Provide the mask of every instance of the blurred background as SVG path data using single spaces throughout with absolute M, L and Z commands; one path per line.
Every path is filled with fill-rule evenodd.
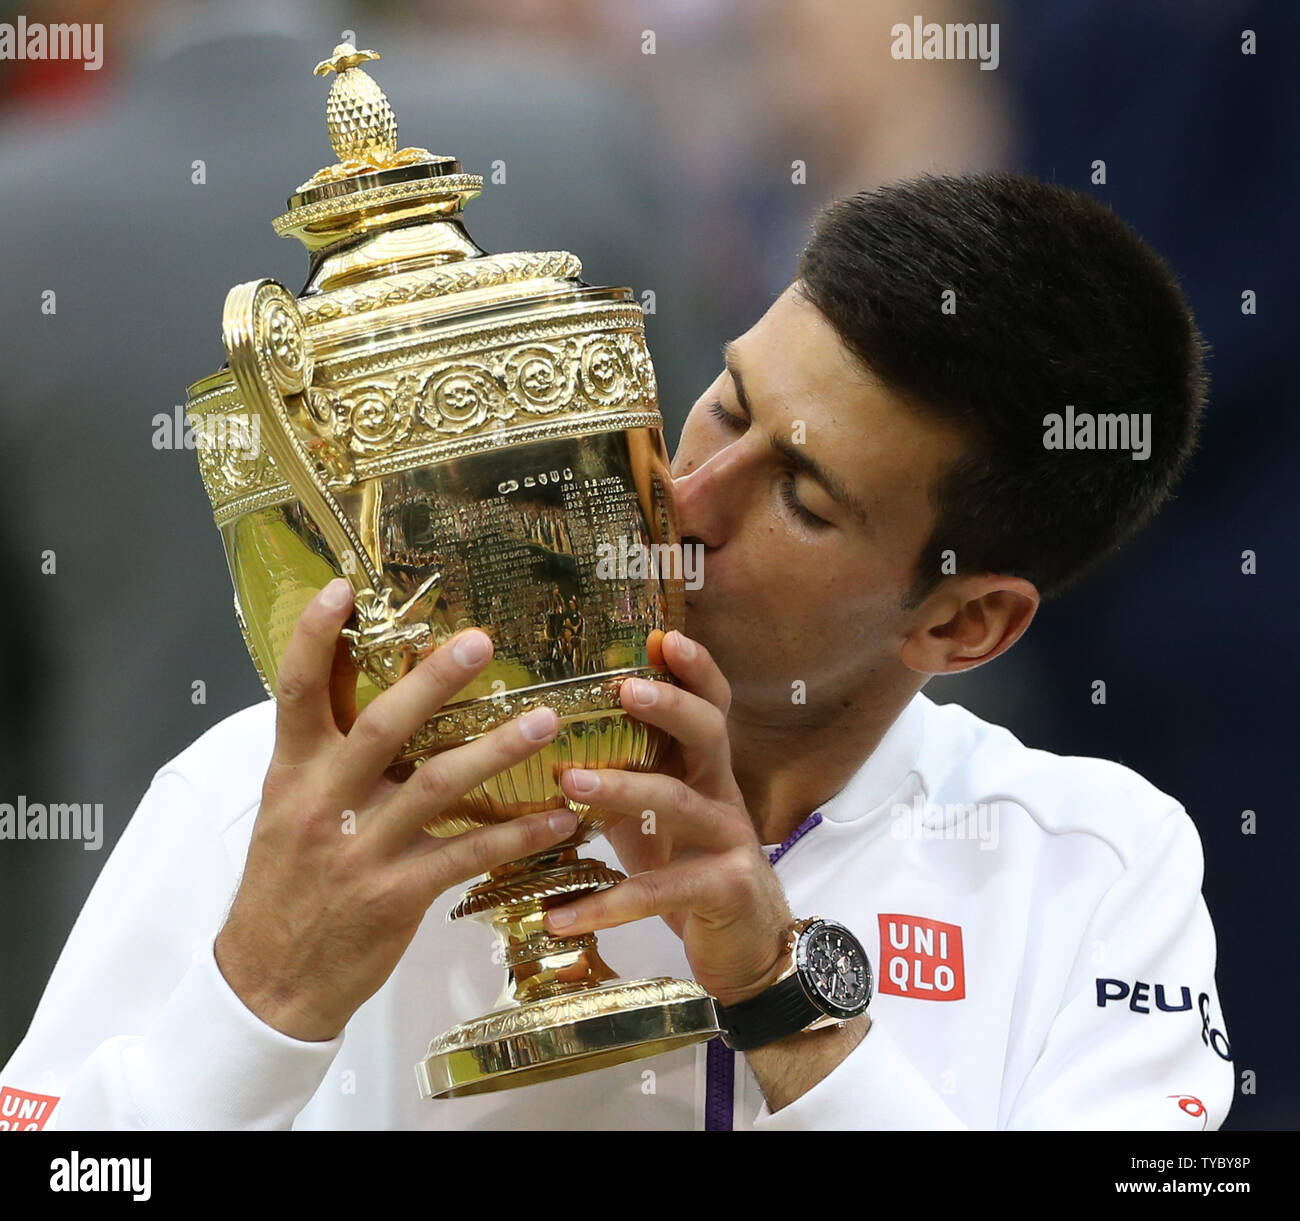
M 185 385 L 221 365 L 220 308 L 230 285 L 269 275 L 296 289 L 306 277 L 306 253 L 269 226 L 293 188 L 331 158 L 322 120 L 326 86 L 309 75 L 347 31 L 384 55 L 372 71 L 396 107 L 404 143 L 459 157 L 468 172 L 507 171 L 466 211 L 469 230 L 486 249 L 571 249 L 584 260 L 583 279 L 655 292 L 647 327 L 672 447 L 689 407 L 720 370 L 719 344 L 749 328 L 788 283 L 816 211 L 835 197 L 928 170 L 1017 169 L 1093 193 L 1133 225 L 1179 274 L 1211 348 L 1212 404 L 1201 450 L 1179 496 L 1150 530 L 1080 590 L 1044 608 L 1028 636 L 995 665 L 927 686 L 931 699 L 961 702 L 1039 748 L 1121 760 L 1182 801 L 1199 826 L 1206 858 L 1205 894 L 1219 937 L 1217 981 L 1237 1071 L 1248 1074 L 1226 1128 L 1295 1128 L 1300 1111 L 1293 1031 L 1295 983 L 1275 957 L 1291 929 L 1297 843 L 1282 778 L 1296 726 L 1296 645 L 1285 643 L 1300 590 L 1293 497 L 1300 419 L 1286 376 L 1297 323 L 1297 246 L 1287 227 L 1297 193 L 1299 7 L 1256 0 L 1065 0 L 906 4 L 861 0 L 497 0 L 353 4 L 176 0 L 13 4 L 3 0 L 0 21 L 102 23 L 102 63 L 0 60 L 0 353 L 0 563 L 4 571 L 0 799 L 103 803 L 104 846 L 0 841 L 0 1064 L 19 1042 L 82 901 L 155 770 L 222 717 L 264 697 L 232 616 L 230 582 L 192 450 L 154 448 L 154 417 L 185 403 Z M 890 27 L 920 11 L 926 21 L 998 22 L 999 64 L 892 60 Z M 1091 703 L 1093 680 L 1107 682 L 1106 704 Z

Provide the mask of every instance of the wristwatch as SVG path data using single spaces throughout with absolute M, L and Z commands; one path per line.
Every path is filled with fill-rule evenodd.
M 803 1031 L 824 1028 L 853 1019 L 866 1011 L 874 991 L 873 971 L 866 953 L 858 939 L 842 924 L 815 916 L 792 923 L 787 942 L 789 961 L 776 983 L 754 998 L 731 1006 L 716 1005 L 724 1043 L 736 1051 L 749 1051 Z

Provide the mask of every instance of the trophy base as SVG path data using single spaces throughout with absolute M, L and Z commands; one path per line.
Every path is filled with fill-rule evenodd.
M 696 983 L 663 977 L 633 981 L 616 981 L 577 992 L 529 1001 L 462 1023 L 431 1042 L 428 1056 L 415 1067 L 422 1097 L 452 1098 L 535 1084 L 648 1057 L 710 1038 L 720 1032 L 714 1002 Z

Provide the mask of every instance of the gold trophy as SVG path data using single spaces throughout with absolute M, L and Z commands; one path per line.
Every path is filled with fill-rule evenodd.
M 189 387 L 199 466 L 230 565 L 238 624 L 268 694 L 300 611 L 329 580 L 344 575 L 355 590 L 355 615 L 346 633 L 359 668 L 359 709 L 458 629 L 481 626 L 496 644 L 490 666 L 415 734 L 394 763 L 412 767 L 539 705 L 559 713 L 560 734 L 545 750 L 475 789 L 426 827 L 441 837 L 567 803 L 581 816 L 567 844 L 495 870 L 466 892 L 448 915 L 491 923 L 508 978 L 497 1008 L 435 1037 L 416 1072 L 423 1096 L 443 1098 L 530 1084 L 660 1053 L 718 1033 L 714 1003 L 696 983 L 663 977 L 622 982 L 599 957 L 594 935 L 553 936 L 541 924 L 547 907 L 616 884 L 624 875 L 578 853 L 605 824 L 599 812 L 564 797 L 558 778 L 567 766 L 654 769 L 667 743 L 661 731 L 625 716 L 617 694 L 625 677 L 672 681 L 651 659 L 647 638 L 683 623 L 682 581 L 641 565 L 634 577 L 601 574 L 599 559 L 621 545 L 645 552 L 678 542 L 654 371 L 645 343 L 642 311 L 628 288 L 588 286 L 576 256 L 564 251 L 488 253 L 472 242 L 461 212 L 484 184 L 451 157 L 398 146 L 396 120 L 384 93 L 358 65 L 379 56 L 343 43 L 315 72 L 337 74 L 327 100 L 327 127 L 337 161 L 300 186 L 273 227 L 300 240 L 311 253 L 310 276 L 299 298 L 268 278 L 232 288 L 222 315 L 228 366 Z

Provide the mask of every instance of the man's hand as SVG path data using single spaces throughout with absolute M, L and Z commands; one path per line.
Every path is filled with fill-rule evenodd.
M 659 914 L 681 938 L 696 981 L 726 1006 L 762 993 L 779 975 L 786 931 L 792 919 L 783 890 L 762 849 L 731 769 L 726 717 L 730 702 L 730 686 L 705 648 L 673 631 L 663 641 L 665 661 L 682 686 L 628 678 L 621 687 L 621 704 L 632 715 L 667 732 L 674 741 L 660 773 L 639 773 L 613 769 L 568 770 L 561 783 L 567 795 L 617 817 L 605 832 L 630 877 L 613 888 L 551 910 L 545 923 L 554 931 L 566 935 L 605 928 Z
M 356 1009 L 382 986 L 409 945 L 430 903 L 451 886 L 567 839 L 577 824 L 571 810 L 546 811 L 449 838 L 434 839 L 423 830 L 424 823 L 480 783 L 542 749 L 558 732 L 558 719 L 551 709 L 536 709 L 471 742 L 429 759 L 400 784 L 383 775 L 410 736 L 485 667 L 493 652 L 489 636 L 475 629 L 462 632 L 439 648 L 356 715 L 356 670 L 340 632 L 352 608 L 352 590 L 341 578 L 332 582 L 304 609 L 278 674 L 276 740 L 241 884 L 215 946 L 216 961 L 228 983 L 249 1009 L 270 1026 L 302 1041 L 324 1041 L 340 1033 Z
M 731 769 L 726 717 L 731 695 L 728 683 L 703 646 L 672 631 L 663 640 L 664 659 L 683 687 L 629 678 L 621 688 L 621 706 L 637 718 L 664 730 L 674 741 L 662 773 L 569 770 L 561 779 L 565 793 L 618 817 L 605 831 L 630 877 L 615 887 L 552 909 L 545 921 L 552 930 L 566 935 L 610 927 L 658 914 L 681 938 L 696 981 L 726 1007 L 753 998 L 774 984 L 787 962 L 785 937 L 793 918 L 778 879 L 762 848 Z M 772 1113 L 800 1097 L 838 1066 L 870 1030 L 870 1017 L 815 1031 L 804 1031 L 746 1054 Z

